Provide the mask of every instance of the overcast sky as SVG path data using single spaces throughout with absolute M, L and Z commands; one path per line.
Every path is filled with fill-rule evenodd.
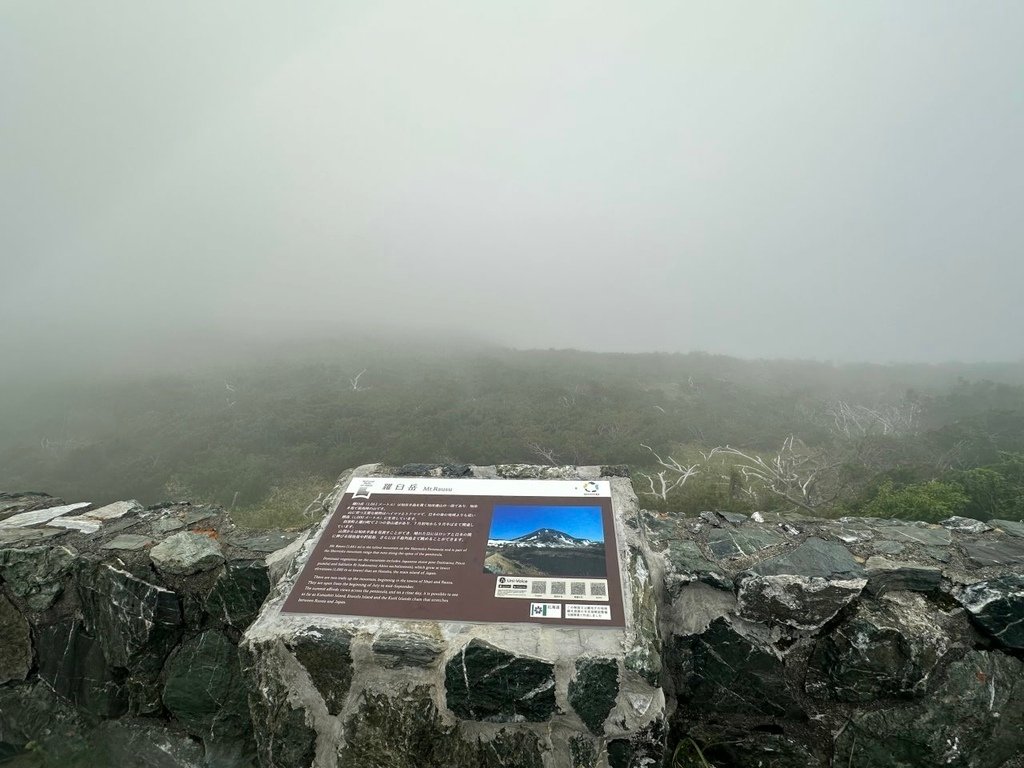
M 0 7 L 0 342 L 50 353 L 177 332 L 338 333 L 352 325 L 456 329 L 521 347 L 718 352 L 743 356 L 885 361 L 1020 359 L 1024 354 L 1024 3 L 1012 2 L 550 2 L 186 2 L 5 0 Z

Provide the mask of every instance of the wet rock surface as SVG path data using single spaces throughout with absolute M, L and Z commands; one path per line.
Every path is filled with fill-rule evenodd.
M 494 722 L 511 722 L 521 720 L 536 722 L 547 720 L 555 710 L 555 680 L 553 664 L 536 659 L 516 656 L 482 641 L 473 640 L 447 664 L 445 672 L 445 685 L 448 707 L 461 718 Z
M 703 768 L 705 758 L 712 766 L 842 766 L 917 768 L 939 766 L 1024 768 L 1024 727 L 1021 723 L 1021 644 L 1024 640 L 1024 523 L 950 518 L 940 525 L 868 518 L 819 519 L 791 513 L 758 513 L 741 522 L 710 514 L 678 519 L 643 512 L 641 518 L 655 557 L 665 603 L 661 608 L 670 691 L 678 703 L 669 727 L 682 767 Z M 773 542 L 760 548 L 738 542 Z
M 997 578 L 975 583 L 966 588 L 958 598 L 976 625 L 999 644 L 1009 649 L 1024 650 L 1024 573 L 1014 573 Z
M 170 536 L 150 551 L 150 556 L 156 568 L 164 573 L 175 575 L 188 575 L 212 569 L 224 562 L 224 556 L 218 543 L 211 537 L 202 533 L 182 532 Z M 126 538 L 122 535 L 119 539 Z
M 575 675 L 570 682 L 568 690 L 568 699 L 570 704 L 592 733 L 599 735 L 603 733 L 603 725 L 615 705 L 619 690 L 619 670 L 615 659 L 603 659 L 585 658 L 577 660 L 575 667 Z
M 71 503 L 41 494 L 1 494 L 0 515 L 7 526 L 0 532 L 0 760 L 31 748 L 46 757 L 45 765 L 106 765 L 178 768 L 254 766 L 251 717 L 239 666 L 237 644 L 241 631 L 251 622 L 271 587 L 267 555 L 218 541 L 230 537 L 253 538 L 273 533 L 238 531 L 221 509 L 174 503 L 147 510 L 132 500 L 101 506 Z M 162 571 L 155 568 L 150 554 L 169 536 L 180 532 L 216 544 L 218 558 L 192 558 L 203 567 Z
M 294 656 L 309 675 L 313 685 L 323 698 L 325 705 L 330 713 L 335 715 L 340 713 L 351 684 L 353 673 L 351 650 L 352 633 L 332 629 L 324 630 L 312 629 L 306 632 L 298 633 L 288 644 Z

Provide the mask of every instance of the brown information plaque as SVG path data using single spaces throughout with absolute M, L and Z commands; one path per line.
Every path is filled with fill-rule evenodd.
M 406 478 L 353 478 L 284 604 L 284 612 L 472 622 L 519 622 L 613 628 L 625 627 L 622 590 L 609 483 L 605 481 L 568 481 Z

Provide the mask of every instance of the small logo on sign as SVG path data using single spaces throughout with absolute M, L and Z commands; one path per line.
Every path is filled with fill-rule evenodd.
M 530 612 L 530 616 L 534 618 L 561 618 L 562 614 L 562 605 L 559 603 L 531 603 Z
M 599 488 L 598 483 L 593 481 L 589 481 L 584 484 L 583 489 L 585 493 L 591 494 L 595 494 L 599 492 Z

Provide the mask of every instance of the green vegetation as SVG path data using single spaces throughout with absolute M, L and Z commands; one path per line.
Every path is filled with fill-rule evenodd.
M 937 522 L 954 515 L 960 514 L 971 500 L 957 485 L 937 480 L 932 480 L 925 483 L 912 484 L 897 488 L 892 481 L 886 481 L 878 490 L 873 498 L 863 507 L 862 512 L 865 516 L 896 518 Z
M 268 362 L 230 363 L 188 371 L 52 376 L 48 383 L 31 379 L 32 371 L 4 374 L 0 418 L 0 490 L 40 489 L 74 500 L 137 498 L 147 504 L 180 497 L 221 504 L 248 526 L 302 524 L 304 509 L 347 467 L 377 460 L 396 465 L 410 462 L 491 463 L 509 462 L 629 464 L 647 506 L 666 512 L 690 513 L 710 508 L 745 510 L 793 507 L 824 515 L 879 514 L 939 519 L 949 514 L 1022 519 L 1024 508 L 1024 365 L 982 366 L 849 365 L 785 361 L 745 361 L 703 354 L 598 354 L 569 351 L 515 351 L 476 346 L 453 348 L 323 345 Z M 676 483 L 688 466 L 695 469 L 684 483 Z

